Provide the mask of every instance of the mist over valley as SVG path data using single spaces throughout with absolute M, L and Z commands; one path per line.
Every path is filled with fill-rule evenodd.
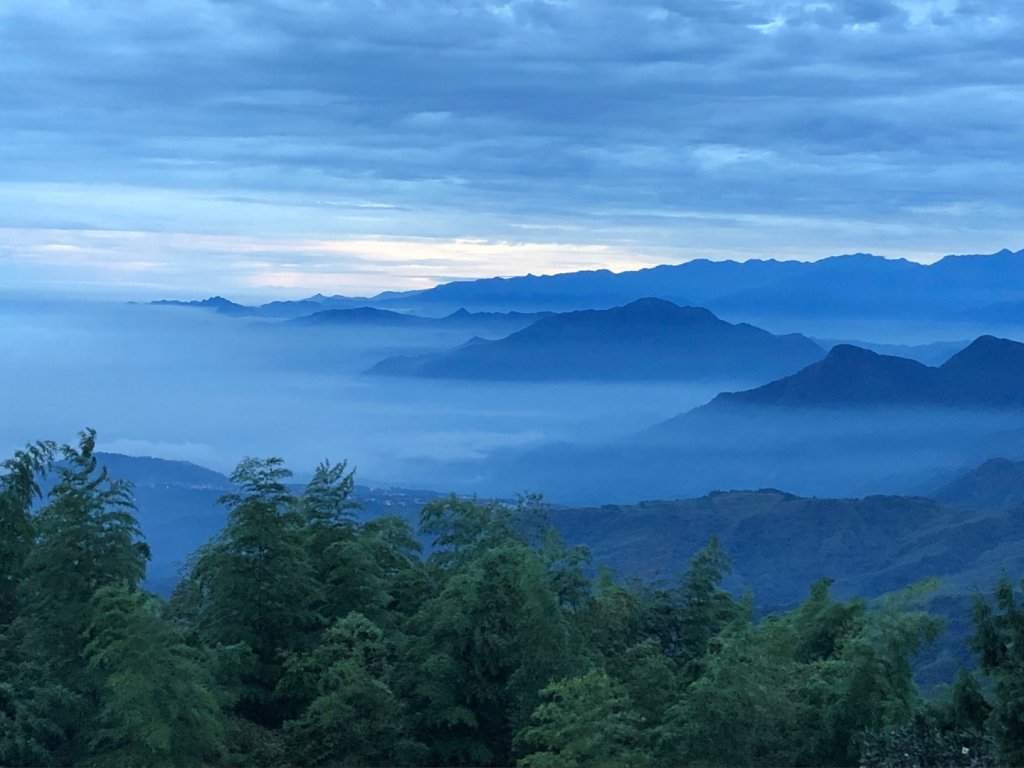
M 601 273 L 449 284 L 432 290 L 362 299 L 333 296 L 247 307 L 221 298 L 191 302 L 121 303 L 9 297 L 3 302 L 0 341 L 8 366 L 10 414 L 1 439 L 11 449 L 39 434 L 72 434 L 85 424 L 97 427 L 104 450 L 192 461 L 225 472 L 246 454 L 282 455 L 296 466 L 312 466 L 323 457 L 348 458 L 368 483 L 507 497 L 530 489 L 561 503 L 627 502 L 698 495 L 714 490 L 773 487 L 796 493 L 852 495 L 912 492 L 939 477 L 996 457 L 1021 459 L 1021 344 L 983 334 L 1016 330 L 1004 321 L 992 326 L 960 321 L 969 307 L 984 308 L 1022 291 L 1013 281 L 993 279 L 998 270 L 1016 270 L 1024 255 L 1004 251 L 988 257 L 948 257 L 929 267 L 857 255 L 808 264 L 786 262 L 694 263 L 618 275 Z M 812 325 L 839 328 L 843 342 L 749 324 L 784 287 L 811 302 L 836 291 L 863 296 L 858 314 L 846 302 L 817 304 Z M 707 299 L 740 289 L 761 293 L 734 324 L 701 307 L 674 303 L 683 292 Z M 893 321 L 894 303 L 868 289 L 880 280 L 917 286 L 917 309 L 903 307 L 906 324 Z M 583 284 L 574 302 L 594 302 L 596 309 L 537 312 L 538 296 L 556 297 Z M 642 290 L 653 292 L 609 310 L 602 303 Z M 848 333 L 885 324 L 888 332 L 852 341 Z M 943 299 L 924 300 L 940 285 Z M 453 295 L 470 307 L 450 307 Z

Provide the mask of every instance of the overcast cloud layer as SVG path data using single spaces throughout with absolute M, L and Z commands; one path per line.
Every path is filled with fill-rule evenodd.
M 368 0 L 359 3 L 304 0 L 3 0 L 0 11 L 0 288 L 116 290 L 137 297 L 218 292 L 239 297 L 424 287 L 449 278 L 604 267 L 622 269 L 695 257 L 815 257 L 860 249 L 928 261 L 948 252 L 985 252 L 1022 245 L 1024 154 L 1024 5 L 1016 0 L 661 0 Z

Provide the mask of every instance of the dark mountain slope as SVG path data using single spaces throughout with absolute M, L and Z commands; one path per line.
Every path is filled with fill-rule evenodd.
M 1024 406 L 1024 344 L 983 335 L 936 369 L 905 358 L 883 355 L 850 345 L 835 346 L 824 359 L 792 375 L 751 390 L 720 394 L 708 407 L 719 408 L 726 406 L 763 406 L 841 408 L 894 405 L 999 408 Z
M 652 578 L 673 576 L 699 546 L 716 534 L 734 561 L 734 585 L 739 588 L 756 587 L 759 606 L 769 609 L 794 602 L 813 580 L 823 577 L 835 578 L 837 594 L 881 594 L 931 576 L 945 577 L 947 591 L 966 591 L 994 580 L 1002 566 L 1024 572 L 1024 548 L 1012 559 L 987 557 L 997 550 L 1004 550 L 1006 541 L 990 535 L 997 530 L 1014 541 L 1024 543 L 1024 516 L 989 512 L 968 512 L 939 504 L 935 500 L 900 496 L 871 496 L 859 499 L 805 498 L 773 490 L 714 493 L 696 499 L 556 510 L 552 518 L 569 543 L 587 543 L 597 562 L 610 564 L 624 575 Z
M 991 336 L 982 336 L 938 368 L 946 390 L 946 396 L 950 401 L 979 404 L 986 406 L 1018 405 L 1024 403 L 1024 344 Z
M 112 477 L 125 477 L 138 486 L 145 485 L 171 485 L 191 488 L 222 489 L 230 487 L 231 483 L 225 475 L 187 461 L 160 459 L 150 457 L 130 456 L 113 453 L 97 452 L 96 456 L 100 464 L 107 467 Z
M 942 486 L 929 495 L 941 503 L 973 510 L 994 511 L 1024 508 L 1024 462 L 1016 462 L 1003 458 L 989 460 L 952 481 Z
M 737 594 L 751 588 L 759 613 L 791 606 L 806 596 L 810 584 L 820 578 L 833 578 L 836 596 L 878 596 L 933 577 L 940 580 L 928 608 L 947 619 L 946 631 L 936 646 L 918 659 L 917 678 L 925 686 L 951 679 L 958 666 L 972 664 L 966 649 L 972 599 L 977 590 L 988 592 L 1001 573 L 1024 573 L 1024 512 L 969 512 L 940 505 L 933 500 L 896 496 L 874 496 L 857 499 L 803 498 L 771 490 L 767 491 L 715 493 L 693 500 L 644 502 L 636 505 L 557 510 L 552 518 L 569 544 L 586 543 L 597 563 L 610 563 L 620 575 L 659 579 L 669 584 L 691 555 L 713 535 L 718 536 L 734 567 L 726 585 Z
M 762 378 L 795 369 L 821 357 L 824 350 L 808 338 L 798 335 L 776 336 L 747 324 L 732 325 L 719 319 L 706 309 L 678 306 L 667 301 L 648 298 L 609 310 L 586 310 L 550 316 L 497 342 L 468 344 L 445 353 L 415 358 L 390 358 L 373 367 L 370 373 L 444 378 L 536 380 L 596 379 L 613 380 Z
M 830 407 L 835 406 L 853 406 L 865 404 L 900 404 L 934 400 L 938 393 L 936 370 L 915 361 L 904 358 L 883 355 L 850 345 L 838 345 L 822 360 L 790 376 L 754 389 L 737 393 L 723 393 L 713 402 L 723 404 Z

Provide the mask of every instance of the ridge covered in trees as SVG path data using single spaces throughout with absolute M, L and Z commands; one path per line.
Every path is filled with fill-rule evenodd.
M 425 554 L 408 522 L 387 516 L 360 523 L 353 514 L 353 475 L 345 463 L 320 465 L 302 491 L 291 490 L 291 474 L 280 459 L 245 459 L 231 476 L 238 489 L 220 499 L 228 511 L 225 528 L 192 556 L 172 597 L 165 601 L 141 589 L 149 552 L 135 518 L 130 485 L 109 477 L 95 455 L 95 432 L 86 431 L 75 446 L 33 443 L 2 464 L 0 487 L 0 765 L 517 765 L 526 768 L 619 765 L 1024 765 L 1024 603 L 1008 577 L 974 602 L 972 646 L 979 670 L 960 672 L 939 699 L 922 700 L 910 675 L 914 654 L 941 632 L 940 621 L 917 607 L 927 582 L 875 601 L 834 599 L 827 579 L 809 585 L 808 597 L 794 609 L 755 620 L 752 594 L 737 598 L 720 587 L 730 561 L 715 538 L 695 553 L 685 571 L 669 583 L 618 582 L 582 548 L 568 548 L 551 526 L 541 497 L 525 496 L 512 505 L 451 496 L 428 503 L 420 515 L 419 534 L 431 542 Z M 38 480 L 48 471 L 57 477 L 44 499 Z

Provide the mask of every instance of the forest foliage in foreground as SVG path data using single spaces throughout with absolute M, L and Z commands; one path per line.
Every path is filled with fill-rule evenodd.
M 585 548 L 567 548 L 549 524 L 541 499 L 527 496 L 514 505 L 450 498 L 429 503 L 422 511 L 419 534 L 433 542 L 426 557 L 407 523 L 388 516 L 357 524 L 349 497 L 354 479 L 344 464 L 319 466 L 305 489 L 296 494 L 280 459 L 245 459 L 231 477 L 239 489 L 221 500 L 230 513 L 223 531 L 195 553 L 170 601 L 142 590 L 148 551 L 133 513 L 131 489 L 96 465 L 94 432 L 85 432 L 76 446 L 32 445 L 2 464 L 0 495 L 0 765 L 517 765 L 526 768 L 620 765 L 1024 765 L 1024 607 L 1008 578 L 975 602 L 973 645 L 979 672 L 962 671 L 938 700 L 922 700 L 910 675 L 914 654 L 941 631 L 940 621 L 915 607 L 927 583 L 874 602 L 833 600 L 827 579 L 810 585 L 807 600 L 788 612 L 755 619 L 751 596 L 737 599 L 719 587 L 729 561 L 714 539 L 695 554 L 687 570 L 672 584 L 619 583 L 599 567 L 594 574 Z M 56 479 L 43 499 L 38 482 L 47 471 Z

